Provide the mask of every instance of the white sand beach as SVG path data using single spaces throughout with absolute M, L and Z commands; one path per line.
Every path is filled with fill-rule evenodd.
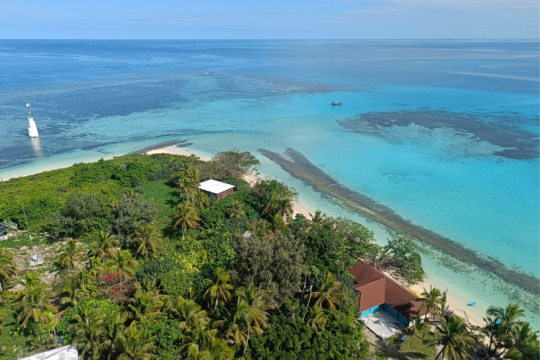
M 482 317 L 467 309 L 467 305 L 465 304 L 450 293 L 448 294 L 447 304 L 457 315 L 468 319 L 471 324 L 479 326 L 483 326 L 483 322 Z M 173 146 L 165 146 L 147 151 L 146 154 L 153 154 L 164 153 L 189 156 L 194 154 L 202 160 L 207 161 L 211 160 L 212 156 L 211 154 L 190 148 Z M 300 201 L 296 201 L 293 207 L 294 215 L 298 213 L 310 218 L 310 213 L 313 214 L 316 209 L 311 209 Z M 416 284 L 410 288 L 421 294 L 425 289 L 429 291 L 430 285 L 436 287 L 437 287 L 437 283 L 432 281 L 425 281 Z M 254 185 L 261 177 L 252 174 L 248 174 L 244 178 L 250 185 Z M 399 276 L 395 276 L 391 271 L 382 271 L 386 274 L 402 284 L 404 287 L 408 287 Z

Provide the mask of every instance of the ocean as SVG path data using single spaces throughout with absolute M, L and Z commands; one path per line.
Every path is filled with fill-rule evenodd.
M 289 147 L 299 152 L 337 182 L 389 208 L 408 221 L 447 238 L 514 271 L 540 279 L 539 102 L 539 43 L 535 41 L 320 41 L 236 40 L 128 41 L 122 40 L 46 41 L 0 40 L 0 177 L 4 179 L 187 140 L 192 149 L 211 154 L 233 148 L 250 151 L 262 161 L 261 173 L 291 183 L 299 192 L 301 201 L 335 216 L 348 216 L 372 228 L 382 244 L 391 236 L 385 228 L 339 206 L 262 155 L 258 148 L 283 154 Z M 532 292 L 500 279 L 488 270 L 467 265 L 429 245 L 419 244 L 430 282 L 447 289 L 461 299 L 465 310 L 483 315 L 487 307 L 516 300 L 525 306 L 528 319 L 540 329 L 538 286 Z M 28 139 L 26 102 L 32 103 L 32 112 L 40 133 L 40 139 Z M 479 304 L 474 308 L 465 308 L 471 300 Z M 341 106 L 330 105 L 335 100 L 342 102 Z

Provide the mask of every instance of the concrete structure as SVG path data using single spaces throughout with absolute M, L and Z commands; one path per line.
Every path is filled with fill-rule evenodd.
M 31 104 L 27 102 L 26 106 L 28 109 L 28 123 L 29 121 L 28 130 L 28 136 L 31 138 L 35 138 L 39 137 L 39 135 L 37 127 L 30 110 Z
M 366 325 L 375 335 L 383 340 L 400 333 L 405 327 L 405 325 L 395 318 L 389 313 L 385 311 L 377 311 L 366 316 L 362 318 Z
M 78 360 L 78 351 L 77 346 L 69 345 L 34 355 L 29 356 L 21 359 L 22 360 Z
M 44 263 L 44 259 L 42 254 L 40 253 L 35 253 L 35 254 L 31 256 L 28 260 L 28 266 L 30 267 L 34 266 L 41 265 Z
M 235 186 L 225 183 L 214 180 L 208 180 L 199 184 L 199 189 L 201 190 L 209 196 L 214 196 L 219 200 L 228 195 L 232 194 Z
M 406 327 L 409 323 L 409 319 L 425 315 L 425 310 L 419 311 L 421 303 L 415 300 L 418 298 L 415 294 L 381 272 L 363 261 L 360 261 L 348 270 L 355 277 L 356 289 L 359 293 L 359 303 L 360 319 L 369 315 L 383 310 Z

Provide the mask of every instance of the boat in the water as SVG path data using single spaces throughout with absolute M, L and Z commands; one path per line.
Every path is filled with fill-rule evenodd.
M 472 302 L 467 305 L 471 306 L 475 306 L 476 304 L 476 302 Z
M 342 105 L 342 103 L 338 101 L 334 101 L 330 104 L 333 105 Z

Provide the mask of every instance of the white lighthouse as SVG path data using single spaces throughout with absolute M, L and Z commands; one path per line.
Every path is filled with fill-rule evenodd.
M 28 109 L 28 123 L 29 121 L 28 129 L 28 134 L 30 138 L 38 138 L 39 136 L 38 130 L 36 126 L 36 124 L 31 114 L 30 108 L 32 104 L 28 103 L 27 102 L 26 106 Z

